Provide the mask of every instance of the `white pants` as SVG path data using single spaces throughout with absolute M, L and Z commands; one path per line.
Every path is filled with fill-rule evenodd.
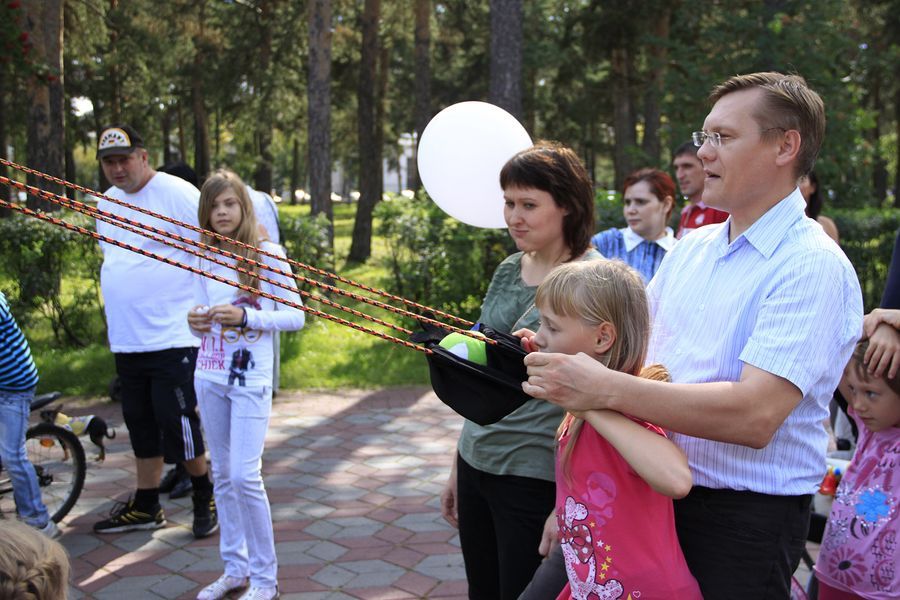
M 272 387 L 244 387 L 219 384 L 195 378 L 195 386 L 204 431 L 210 455 L 220 530 L 220 551 L 225 567 L 225 574 L 234 577 L 250 577 L 252 585 L 271 588 L 277 586 L 277 563 L 270 506 L 261 475 L 261 458 L 271 410 Z

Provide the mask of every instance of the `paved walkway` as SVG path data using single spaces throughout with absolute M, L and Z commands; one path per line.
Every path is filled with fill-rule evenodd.
M 366 599 L 370 600 L 465 599 L 466 587 L 457 533 L 441 519 L 438 498 L 448 472 L 462 419 L 443 405 L 428 388 L 328 394 L 284 393 L 276 398 L 264 459 L 263 471 L 273 514 L 282 598 L 312 600 Z M 62 542 L 71 555 L 74 585 L 70 599 L 190 598 L 222 572 L 217 536 L 195 541 L 190 533 L 191 499 L 162 500 L 169 526 L 160 530 L 98 536 L 92 533 L 92 524 L 106 515 L 114 499 L 125 500 L 135 482 L 128 438 L 117 404 L 103 404 L 66 412 L 101 415 L 117 428 L 117 437 L 109 443 L 106 463 L 90 463 L 84 493 L 71 514 L 64 520 Z M 87 438 L 83 439 L 89 458 L 97 455 Z
M 296 392 L 282 393 L 276 400 L 264 457 L 263 471 L 273 512 L 282 596 L 285 600 L 352 600 L 465 599 L 466 585 L 457 535 L 441 518 L 438 498 L 449 469 L 462 419 L 440 402 L 429 389 L 415 388 L 372 392 L 346 391 L 328 395 Z M 99 536 L 92 533 L 92 524 L 107 514 L 114 499 L 125 500 L 135 482 L 129 442 L 118 405 L 106 403 L 66 411 L 75 414 L 100 414 L 116 427 L 117 437 L 109 443 L 106 463 L 89 462 L 88 479 L 79 502 L 64 522 L 62 542 L 71 555 L 73 571 L 70 599 L 113 599 L 194 598 L 199 590 L 222 572 L 217 535 L 198 541 L 191 535 L 191 499 L 162 500 L 169 525 L 161 530 Z M 83 439 L 89 459 L 97 454 L 87 438 Z M 805 583 L 809 573 L 801 566 L 797 577 Z

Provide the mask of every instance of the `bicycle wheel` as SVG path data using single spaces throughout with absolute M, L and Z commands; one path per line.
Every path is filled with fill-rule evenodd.
M 73 507 L 83 488 L 86 472 L 86 462 L 83 447 L 75 434 L 65 429 L 49 423 L 39 423 L 28 429 L 26 435 L 26 448 L 29 459 L 35 469 L 44 502 L 54 523 L 61 521 Z

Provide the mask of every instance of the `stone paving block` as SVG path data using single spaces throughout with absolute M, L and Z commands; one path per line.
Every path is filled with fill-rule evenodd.
M 415 514 L 407 514 L 394 521 L 394 525 L 416 532 L 433 531 L 443 531 L 448 530 L 449 526 L 440 514 L 421 513 Z
M 208 547 L 192 549 L 180 549 L 166 554 L 156 560 L 156 564 L 168 568 L 174 572 L 183 571 L 194 571 L 203 570 L 201 565 L 207 563 L 212 559 L 218 559 L 218 547 L 213 548 Z
M 425 598 L 429 596 L 430 591 L 436 587 L 439 582 L 434 578 L 412 571 L 408 571 L 394 582 L 394 587 L 410 593 L 419 598 Z
M 90 535 L 74 533 L 66 533 L 66 548 L 70 558 L 77 558 L 101 546 L 102 542 L 94 535 Z
M 327 541 L 315 541 L 306 552 L 311 556 L 321 559 L 323 561 L 332 561 L 337 559 L 345 553 L 346 553 L 347 549 L 337 544 Z
M 384 561 L 377 560 L 367 560 L 335 563 L 341 567 L 356 574 L 356 576 L 344 584 L 344 588 L 382 587 L 389 586 L 405 573 L 405 569 Z
M 196 583 L 179 575 L 172 575 L 167 578 L 152 586 L 150 590 L 163 598 L 175 598 L 196 587 Z
M 151 576 L 138 576 L 121 578 L 101 589 L 94 592 L 93 596 L 98 599 L 103 599 L 140 600 L 143 598 L 148 598 L 148 591 L 155 585 L 162 581 L 165 577 Z
M 354 597 L 363 600 L 416 600 L 416 598 L 408 593 L 397 589 L 393 587 L 367 587 L 358 588 L 348 588 L 346 591 Z
M 308 592 L 305 593 L 282 595 L 281 600 L 357 600 L 353 597 L 342 592 Z
M 462 555 L 458 552 L 453 554 L 439 555 L 430 555 L 423 559 L 419 564 L 414 567 L 415 572 L 434 578 L 440 581 L 449 581 L 465 579 Z
M 353 572 L 336 565 L 331 564 L 324 567 L 312 575 L 311 579 L 327 587 L 334 588 L 340 588 L 356 577 Z

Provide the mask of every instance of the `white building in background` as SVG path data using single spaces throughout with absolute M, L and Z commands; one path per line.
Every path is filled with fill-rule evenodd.
M 382 163 L 383 192 L 399 193 L 408 188 L 409 174 L 409 167 L 414 159 L 415 135 L 407 132 L 401 136 L 397 143 L 399 154 L 396 160 L 384 158 Z M 331 175 L 331 183 L 333 194 L 340 196 L 340 201 L 358 200 L 358 190 L 351 186 L 358 185 L 358 181 L 351 181 L 346 178 L 344 166 L 340 162 L 336 162 Z

